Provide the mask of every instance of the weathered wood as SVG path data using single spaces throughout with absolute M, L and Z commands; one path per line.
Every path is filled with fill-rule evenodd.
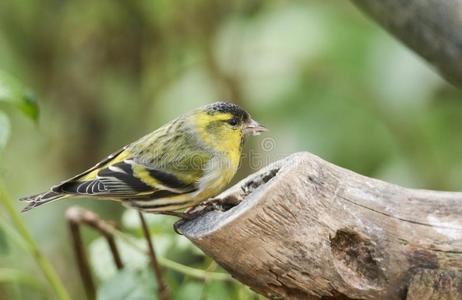
M 462 299 L 462 271 L 447 271 L 423 269 L 416 272 L 416 273 L 411 280 L 408 292 L 407 300 L 458 300 Z
M 213 211 L 180 225 L 177 229 L 226 269 L 238 280 L 271 299 L 405 299 L 411 281 L 411 290 L 417 286 L 416 275 L 423 270 L 462 271 L 462 193 L 443 192 L 409 189 L 360 175 L 327 162 L 309 153 L 297 153 L 275 163 L 250 176 L 223 193 L 218 197 L 239 204 L 224 211 Z
M 462 35 L 461 31 L 462 25 L 462 0 L 388 0 L 384 1 L 370 0 L 351 0 L 355 4 L 369 15 L 408 46 L 423 57 L 429 62 L 435 66 L 444 77 L 458 87 L 462 87 Z

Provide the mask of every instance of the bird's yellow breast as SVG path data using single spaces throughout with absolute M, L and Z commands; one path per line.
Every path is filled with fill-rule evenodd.
M 242 136 L 242 130 L 234 128 L 225 122 L 234 116 L 229 113 L 209 114 L 205 112 L 199 112 L 191 116 L 190 120 L 198 141 L 208 149 L 213 154 L 213 158 L 208 162 L 205 168 L 203 177 L 199 180 L 199 187 L 198 191 L 194 197 L 194 201 L 201 201 L 214 196 L 224 189 L 234 176 L 239 166 L 241 154 Z
M 235 163 L 228 159 L 228 157 L 220 155 L 212 159 L 206 169 L 205 174 L 201 179 L 199 183 L 199 189 L 195 197 L 195 201 L 202 201 L 208 198 L 215 196 L 225 188 L 229 183 L 234 176 L 238 168 L 239 162 Z

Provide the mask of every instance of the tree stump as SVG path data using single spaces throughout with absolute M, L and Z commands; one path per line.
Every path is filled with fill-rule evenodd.
M 234 204 L 223 211 L 212 211 L 179 225 L 177 229 L 228 271 L 233 277 L 270 299 L 406 299 L 461 299 L 462 273 L 462 193 L 410 189 L 363 176 L 334 165 L 308 153 L 297 153 L 273 164 L 248 177 L 217 197 L 225 202 Z

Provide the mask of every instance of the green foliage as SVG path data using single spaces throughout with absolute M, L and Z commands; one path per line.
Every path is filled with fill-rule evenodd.
M 24 272 L 20 270 L 4 268 L 0 268 L 0 283 L 19 283 L 24 285 L 29 286 L 42 292 L 42 293 L 45 292 L 43 285 L 33 276 L 31 274 Z
M 38 121 L 39 110 L 36 98 L 18 81 L 8 74 L 0 70 L 0 103 L 4 102 L 13 105 L 21 111 L 25 115 L 35 121 Z M 0 152 L 5 147 L 10 136 L 10 122 L 8 116 L 4 112 L 0 111 Z
M 232 297 L 232 293 L 229 292 L 229 288 L 224 282 L 214 281 L 215 282 L 210 282 L 205 288 L 205 298 L 208 299 L 233 300 L 231 299 L 235 298 L 236 297 Z
M 110 278 L 102 283 L 99 287 L 97 293 L 97 300 L 126 300 L 130 299 L 137 300 L 154 300 L 158 299 L 157 297 L 155 281 L 153 274 L 148 270 L 140 271 L 136 271 L 128 269 L 125 269 L 116 273 Z
M 30 90 L 27 89 L 17 80 L 10 75 L 0 70 L 0 102 L 5 102 L 11 104 L 15 106 L 20 110 L 28 117 L 36 121 L 38 120 L 39 113 L 39 109 L 38 105 L 37 100 Z
M 153 236 L 152 237 L 156 253 L 168 286 L 171 290 L 173 299 L 199 299 L 203 300 L 224 299 L 234 299 L 235 291 L 240 289 L 238 283 L 232 280 L 229 276 L 221 270 L 204 270 L 212 266 L 217 267 L 203 253 L 183 237 L 172 232 L 174 218 L 166 216 L 145 214 Z M 119 271 L 115 268 L 110 251 L 105 239 L 101 237 L 92 241 L 89 247 L 90 253 L 90 260 L 94 271 L 101 283 L 98 292 L 98 299 L 112 299 L 116 294 L 125 297 L 119 299 L 139 299 L 152 294 L 157 284 L 155 279 L 152 275 L 151 269 L 146 252 L 146 241 L 141 236 L 141 227 L 136 210 L 129 209 L 125 211 L 122 219 L 126 229 L 128 229 L 131 235 L 121 234 L 117 235 L 116 241 L 124 266 L 123 270 Z M 250 300 L 254 294 L 246 290 L 245 294 Z
M 203 291 L 204 288 L 202 284 L 195 282 L 185 282 L 181 287 L 175 294 L 173 298 L 175 300 L 200 300 L 202 299 Z
M 42 253 L 15 209 L 11 200 L 4 187 L 2 180 L 0 178 L 0 202 L 4 209 L 5 213 L 9 218 L 17 231 L 26 248 L 32 256 L 42 271 L 51 287 L 53 288 L 57 298 L 61 300 L 66 300 L 70 299 L 68 294 L 50 263 Z M 16 80 L 4 72 L 0 71 L 0 102 L 5 102 L 14 105 L 28 117 L 36 121 L 38 118 L 38 105 L 34 97 Z M 9 269 L 0 269 L 0 282 L 6 282 L 23 283 L 42 288 L 33 277 L 19 270 Z M 9 118 L 0 110 L 0 151 L 3 149 L 7 142 L 10 134 Z M 0 254 L 5 255 L 9 253 L 8 248 L 8 240 L 4 230 L 5 227 L 0 227 Z
M 5 255 L 9 253 L 10 249 L 8 242 L 6 233 L 2 227 L 0 225 L 0 255 Z
M 0 112 L 0 151 L 2 151 L 6 145 L 10 135 L 10 123 L 9 119 L 7 115 L 1 111 Z

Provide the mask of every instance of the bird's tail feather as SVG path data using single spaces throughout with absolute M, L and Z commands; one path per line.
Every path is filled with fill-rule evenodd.
M 46 203 L 64 198 L 70 196 L 65 194 L 59 193 L 53 191 L 49 191 L 43 193 L 25 197 L 18 199 L 21 201 L 30 202 L 27 206 L 23 208 L 21 212 L 25 212 L 30 210 L 31 209 Z

